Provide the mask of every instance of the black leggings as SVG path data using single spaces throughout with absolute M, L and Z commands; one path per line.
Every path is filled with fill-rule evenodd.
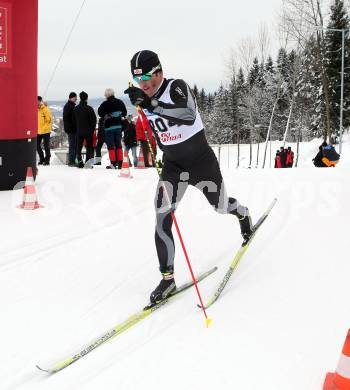
M 77 138 L 77 159 L 78 163 L 82 163 L 82 150 L 84 143 L 85 139 L 86 141 L 86 156 L 85 163 L 86 163 L 91 159 L 94 157 L 93 138 L 93 132 L 88 132 L 90 133 L 86 133 L 86 135 L 78 135 Z
M 162 179 L 158 184 L 155 200 L 156 216 L 156 222 L 155 241 L 161 272 L 173 272 L 174 266 L 175 249 L 173 236 L 171 231 L 173 223 L 167 198 L 164 193 L 165 187 L 171 201 L 171 209 L 174 211 L 184 195 L 188 185 L 196 186 L 204 195 L 217 212 L 224 214 L 244 215 L 246 208 L 240 205 L 236 199 L 227 197 L 222 177 L 217 159 L 212 149 L 208 146 L 198 158 L 193 161 L 189 161 L 181 164 L 165 159 L 162 171 Z

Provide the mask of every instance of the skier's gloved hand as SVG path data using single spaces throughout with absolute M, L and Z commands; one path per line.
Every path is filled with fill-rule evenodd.
M 124 93 L 129 95 L 130 100 L 132 104 L 136 106 L 138 105 L 150 111 L 152 110 L 152 108 L 151 99 L 146 95 L 142 89 L 135 87 L 130 87 L 124 91 Z

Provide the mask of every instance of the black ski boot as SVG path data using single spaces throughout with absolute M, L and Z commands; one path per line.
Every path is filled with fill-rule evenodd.
M 112 163 L 105 168 L 107 169 L 118 169 L 118 167 L 117 162 L 110 162 Z
M 239 221 L 241 232 L 243 239 L 243 246 L 247 244 L 249 240 L 253 233 L 253 227 L 251 217 L 250 217 L 248 208 L 245 208 L 245 213 L 240 215 L 239 213 L 237 216 Z
M 150 300 L 151 304 L 156 304 L 167 298 L 172 293 L 176 290 L 176 286 L 173 273 L 162 273 L 163 278 L 159 284 L 156 288 L 151 294 L 150 296 Z

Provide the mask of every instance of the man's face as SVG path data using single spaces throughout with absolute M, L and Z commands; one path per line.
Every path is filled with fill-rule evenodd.
M 42 103 L 43 102 L 38 100 L 38 108 L 40 108 Z
M 76 103 L 77 99 L 77 97 L 72 97 L 70 100 L 74 103 Z
M 151 79 L 146 81 L 142 80 L 139 81 L 139 87 L 144 91 L 146 95 L 150 97 L 154 95 L 156 93 L 160 86 L 162 82 L 163 78 L 163 72 L 153 73 Z

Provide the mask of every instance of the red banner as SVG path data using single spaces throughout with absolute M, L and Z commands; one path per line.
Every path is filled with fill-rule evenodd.
M 12 4 L 0 2 L 0 68 L 11 68 L 12 64 Z
M 0 140 L 30 139 L 36 137 L 38 125 L 37 100 L 37 32 L 38 10 L 38 0 L 0 0 L 0 25 L 1 29 L 0 70 Z

